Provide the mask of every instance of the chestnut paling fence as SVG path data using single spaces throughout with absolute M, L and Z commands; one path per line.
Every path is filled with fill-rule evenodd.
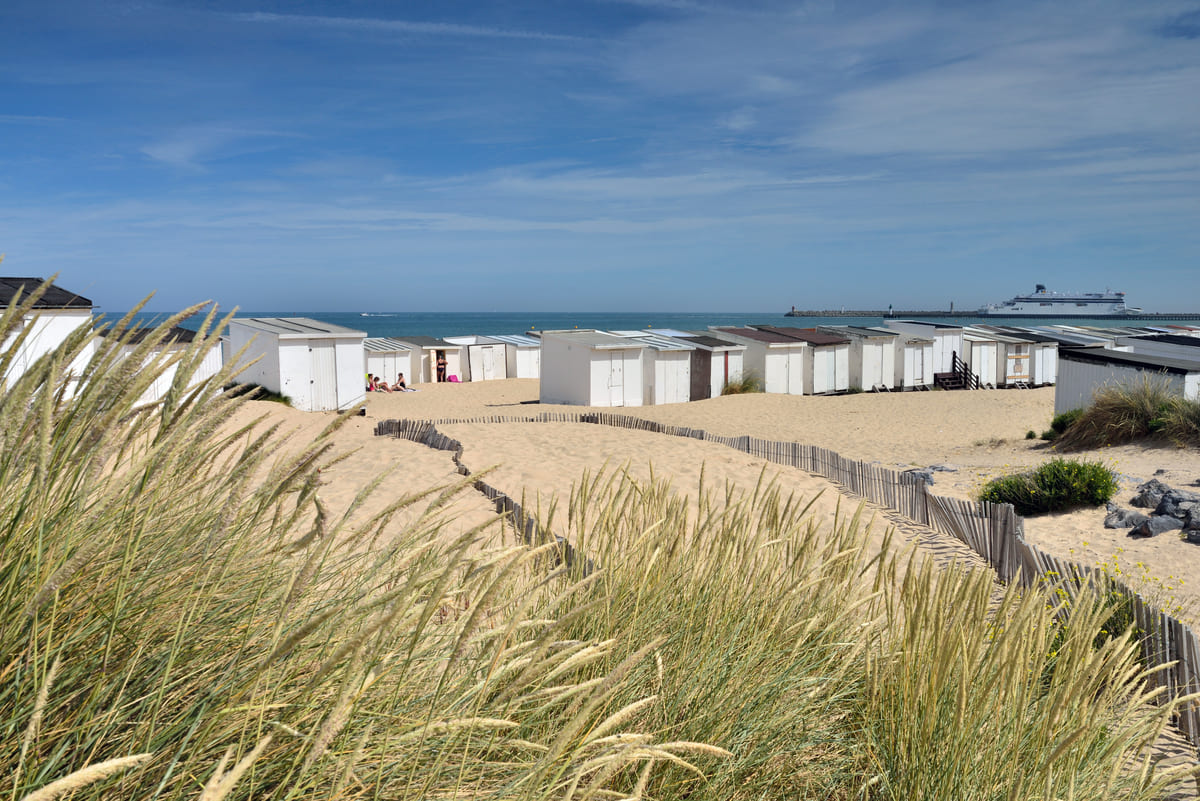
M 468 477 L 472 472 L 462 463 L 463 444 L 439 432 L 437 426 L 460 424 L 560 423 L 594 424 L 714 442 L 777 464 L 798 468 L 832 480 L 851 492 L 898 513 L 915 522 L 959 539 L 988 562 L 1002 581 L 1028 586 L 1051 579 L 1061 579 L 1065 591 L 1088 583 L 1102 583 L 1103 591 L 1117 596 L 1114 600 L 1130 613 L 1138 632 L 1146 665 L 1170 665 L 1152 675 L 1150 681 L 1172 698 L 1200 692 L 1200 644 L 1191 629 L 1141 596 L 1124 583 L 1100 573 L 1096 568 L 1049 555 L 1024 539 L 1022 521 L 1011 505 L 967 501 L 934 495 L 921 477 L 842 457 L 832 450 L 791 442 L 770 441 L 747 436 L 726 437 L 691 428 L 607 412 L 550 412 L 529 416 L 491 416 L 429 420 L 380 420 L 374 434 L 406 439 L 452 453 L 458 472 Z M 479 479 L 475 485 L 529 542 L 541 542 L 554 535 L 539 529 L 536 521 L 511 496 Z M 1181 710 L 1175 723 L 1192 744 L 1200 747 L 1200 706 L 1193 704 Z M 582 556 L 564 538 L 558 537 L 563 560 L 570 564 Z

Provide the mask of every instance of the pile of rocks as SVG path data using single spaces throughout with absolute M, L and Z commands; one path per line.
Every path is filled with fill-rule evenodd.
M 1130 502 L 1133 507 L 1154 510 L 1148 514 L 1120 507 L 1110 501 L 1104 524 L 1106 528 L 1130 528 L 1129 537 L 1151 537 L 1169 531 L 1180 531 L 1189 543 L 1200 544 L 1200 493 L 1176 489 L 1154 478 L 1138 486 L 1137 492 Z

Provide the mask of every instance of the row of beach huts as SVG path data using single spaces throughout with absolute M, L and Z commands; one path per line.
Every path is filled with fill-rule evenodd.
M 1200 328 L 1185 326 L 1121 327 L 957 325 L 917 320 L 887 320 L 881 327 L 833 326 L 806 328 L 767 325 L 711 327 L 703 332 L 660 329 L 609 331 L 571 329 L 499 335 L 373 338 L 360 331 L 307 318 L 255 317 L 232 319 L 220 348 L 210 353 L 196 378 L 212 375 L 239 352 L 253 362 L 237 379 L 288 397 L 294 407 L 310 412 L 352 409 L 365 399 L 369 374 L 393 384 L 402 373 L 410 388 L 437 380 L 437 365 L 444 360 L 446 377 L 470 382 L 514 378 L 540 378 L 540 402 L 605 407 L 656 405 L 700 400 L 720 395 L 726 385 L 752 372 L 767 393 L 806 395 L 946 389 L 992 389 L 1056 385 L 1056 412 L 1087 405 L 1097 386 L 1153 373 L 1186 397 L 1200 399 Z M 24 325 L 30 327 L 7 371 L 10 378 L 82 325 L 91 325 L 93 306 L 87 299 L 52 284 Z M 36 278 L 0 278 L 0 303 L 4 304 L 44 282 Z M 192 332 L 178 327 L 158 348 L 181 348 L 191 341 Z M 156 401 L 171 383 L 170 370 L 146 393 L 145 402 Z M 78 375 L 91 352 L 84 352 L 71 369 Z M 127 348 L 131 353 L 149 332 L 141 330 Z

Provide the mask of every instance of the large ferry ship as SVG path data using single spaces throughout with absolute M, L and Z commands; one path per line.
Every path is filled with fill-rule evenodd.
M 1047 290 L 1043 284 L 1037 284 L 1034 292 L 1026 295 L 1019 295 L 1010 300 L 982 307 L 979 313 L 988 316 L 1023 317 L 1048 316 L 1053 317 L 1084 317 L 1091 318 L 1121 316 L 1141 313 L 1141 309 L 1126 306 L 1125 292 L 1111 291 L 1088 293 L 1061 293 Z

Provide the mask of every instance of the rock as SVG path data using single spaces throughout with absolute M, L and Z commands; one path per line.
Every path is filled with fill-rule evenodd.
M 1142 538 L 1153 537 L 1165 532 L 1183 529 L 1183 522 L 1179 519 L 1168 516 L 1155 516 L 1149 517 L 1149 518 L 1129 531 L 1128 536 Z
M 1200 528 L 1195 528 L 1193 529 L 1185 529 L 1184 532 L 1186 542 L 1193 544 L 1200 545 Z
M 1152 479 L 1138 486 L 1137 493 L 1130 502 L 1132 506 L 1143 508 L 1156 508 L 1164 495 L 1171 490 L 1169 486 L 1156 479 Z
M 1169 488 L 1162 496 L 1155 508 L 1154 514 L 1161 515 L 1169 515 L 1175 517 L 1181 517 L 1186 513 L 1196 508 L 1200 503 L 1200 495 L 1188 491 Z
M 939 464 L 935 465 L 932 465 L 929 469 L 936 472 L 957 472 L 959 469 L 955 466 L 947 464 Z
M 1104 528 L 1115 529 L 1126 529 L 1140 525 L 1148 520 L 1149 516 L 1143 513 L 1128 509 L 1122 509 L 1115 504 L 1108 503 L 1108 513 L 1104 520 Z
M 908 474 L 923 480 L 925 484 L 930 485 L 934 484 L 933 470 L 930 468 L 911 468 L 904 471 L 904 474 Z
M 1166 469 L 1160 468 L 1154 472 L 1154 476 L 1166 475 L 1168 471 Z

